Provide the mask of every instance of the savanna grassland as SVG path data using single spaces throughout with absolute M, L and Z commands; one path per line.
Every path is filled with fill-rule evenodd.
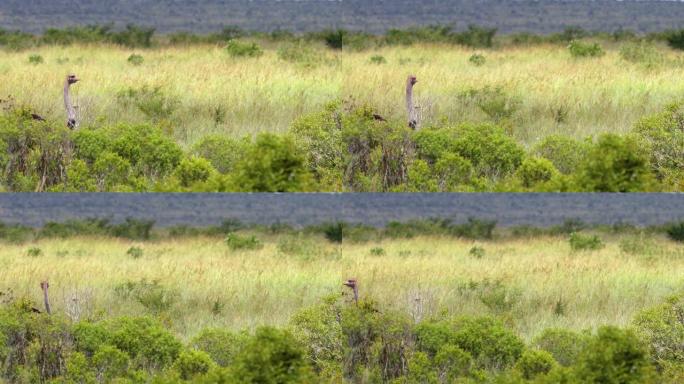
M 494 230 L 494 225 L 476 221 L 460 227 L 437 221 L 394 223 L 383 229 L 334 224 L 295 230 L 286 227 L 240 228 L 230 221 L 218 228 L 196 229 L 184 227 L 150 231 L 152 225 L 133 221 L 113 226 L 104 221 L 52 223 L 39 230 L 3 225 L 4 244 L 0 249 L 0 336 L 2 377 L 10 382 L 98 383 L 102 382 L 147 383 L 298 383 L 302 382 L 493 383 L 596 383 L 619 374 L 636 382 L 679 382 L 677 314 L 681 307 L 684 223 L 659 228 L 607 227 L 588 228 L 575 221 L 549 229 L 525 227 Z M 52 315 L 46 315 L 38 282 L 48 279 Z M 360 298 L 356 304 L 351 290 L 342 283 L 355 277 Z
M 233 27 L 212 35 L 177 34 L 155 37 L 154 30 L 131 26 L 116 32 L 107 25 L 47 31 L 41 36 L 2 32 L 0 40 L 7 50 L 0 61 L 3 107 L 0 136 L 6 154 L 0 157 L 2 189 L 9 191 L 112 191 L 295 192 L 310 191 L 375 192 L 379 191 L 428 192 L 508 191 L 525 192 L 632 192 L 683 191 L 684 135 L 681 129 L 682 113 L 684 32 L 672 31 L 641 36 L 632 33 L 592 34 L 574 28 L 548 37 L 525 34 L 497 37 L 496 30 L 472 26 L 463 32 L 439 26 L 388 31 L 386 35 L 376 36 L 339 30 L 297 35 L 288 33 L 248 34 Z M 64 127 L 63 82 L 67 73 L 75 73 L 81 80 L 70 87 L 78 127 L 72 131 Z M 405 96 L 407 76 L 417 76 L 413 99 L 418 127 L 409 129 Z

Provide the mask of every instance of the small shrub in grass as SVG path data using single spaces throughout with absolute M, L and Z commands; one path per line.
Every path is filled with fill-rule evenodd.
M 255 250 L 260 249 L 264 246 L 254 235 L 246 236 L 241 236 L 234 233 L 231 233 L 226 237 L 225 242 L 231 250 Z
M 387 61 L 384 56 L 379 55 L 375 55 L 370 58 L 370 62 L 374 64 L 383 64 L 387 63 Z
M 456 236 L 472 239 L 491 239 L 493 236 L 493 232 L 496 226 L 496 221 L 492 220 L 469 218 L 466 223 L 458 225 L 451 225 L 448 229 L 449 233 Z
M 370 250 L 370 254 L 373 256 L 384 256 L 386 253 L 384 249 L 380 247 L 375 247 Z
M 111 226 L 111 231 L 112 235 L 133 240 L 149 240 L 151 231 L 154 224 L 154 220 L 140 220 L 131 218 L 127 218 L 123 223 Z
M 596 235 L 584 235 L 580 233 L 575 232 L 570 234 L 569 241 L 570 246 L 572 250 L 577 251 L 594 250 L 598 250 L 604 247 L 604 245 L 600 238 Z
M 30 64 L 35 64 L 33 65 L 41 64 L 44 62 L 44 58 L 41 55 L 37 54 L 33 54 L 29 56 L 28 60 Z
M 38 257 L 43 255 L 43 253 L 41 249 L 37 247 L 32 247 L 27 250 L 27 255 L 31 257 Z
M 477 67 L 483 66 L 486 62 L 486 59 L 484 55 L 475 53 L 477 54 L 470 55 L 469 61 L 471 64 Z
M 215 364 L 208 353 L 196 350 L 187 350 L 180 353 L 173 365 L 173 369 L 179 373 L 181 379 L 186 380 L 190 380 L 200 375 L 206 374 Z
M 347 224 L 340 222 L 334 223 L 324 224 L 321 228 L 322 231 L 327 240 L 336 243 L 342 243 L 344 234 L 344 230 Z
M 527 350 L 522 355 L 515 365 L 515 369 L 519 371 L 524 379 L 529 380 L 534 379 L 536 376 L 548 373 L 557 364 L 552 355 L 546 351 L 532 350 Z
M 134 245 L 127 250 L 126 254 L 131 257 L 135 259 L 138 259 L 142 257 L 143 255 L 143 249 Z
M 128 355 L 117 348 L 109 345 L 101 345 L 92 357 L 92 362 L 97 372 L 98 377 L 105 379 L 105 381 L 120 377 L 125 375 L 128 369 L 129 359 Z
M 558 363 L 564 366 L 568 367 L 575 364 L 580 353 L 584 348 L 589 338 L 586 334 L 579 333 L 564 329 L 559 329 L 551 328 L 545 330 L 539 335 L 533 339 L 532 346 L 541 350 L 549 352 Z
M 285 45 L 279 48 L 277 52 L 278 58 L 284 61 L 301 65 L 307 67 L 313 67 L 324 61 L 325 57 L 307 44 L 299 42 L 299 43 Z
M 469 251 L 469 255 L 479 259 L 483 258 L 485 255 L 485 250 L 483 247 L 479 246 L 473 246 Z
M 684 29 L 679 30 L 671 31 L 666 33 L 666 37 L 665 38 L 669 46 L 672 48 L 680 50 L 684 50 Z
M 127 61 L 131 64 L 135 66 L 138 66 L 143 64 L 144 60 L 143 56 L 138 54 L 132 54 L 128 57 Z
M 175 304 L 178 300 L 179 295 L 177 291 L 163 286 L 158 280 L 148 281 L 144 278 L 139 281 L 128 281 L 120 284 L 114 287 L 114 291 L 117 296 L 123 299 L 133 299 L 154 314 L 160 314 L 169 311 Z
M 648 66 L 656 65 L 665 62 L 665 56 L 657 50 L 652 44 L 644 42 L 639 42 L 637 43 L 631 43 L 624 45 L 620 48 L 620 55 L 623 60 L 633 63 L 640 64 L 644 64 Z
M 0 239 L 12 243 L 22 243 L 28 240 L 33 237 L 33 230 L 32 228 L 19 225 L 10 225 L 0 222 Z
M 235 357 L 248 339 L 247 335 L 243 333 L 234 333 L 224 329 L 217 328 L 215 329 L 203 329 L 190 343 L 190 347 L 208 354 L 214 362 L 220 366 L 225 367 L 231 364 Z
M 590 43 L 574 40 L 569 44 L 568 49 L 572 57 L 576 58 L 599 57 L 604 55 L 604 52 L 601 46 L 597 43 Z
M 669 238 L 675 241 L 682 242 L 684 242 L 684 221 L 678 223 L 667 226 L 666 231 L 667 234 Z
M 262 49 L 255 43 L 243 42 L 236 40 L 232 40 L 228 42 L 226 49 L 231 57 L 258 57 L 263 55 Z

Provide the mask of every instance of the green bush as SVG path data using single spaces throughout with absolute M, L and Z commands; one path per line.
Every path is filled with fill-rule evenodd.
M 527 157 L 516 171 L 516 176 L 520 181 L 523 187 L 527 188 L 531 188 L 540 183 L 546 182 L 550 180 L 558 174 L 558 170 L 554 166 L 552 162 L 543 158 Z
M 230 56 L 235 58 L 240 57 L 259 57 L 263 55 L 262 49 L 255 43 L 241 42 L 236 40 L 232 40 L 227 43 L 226 49 Z
M 33 54 L 29 56 L 28 60 L 30 64 L 34 64 L 35 65 L 44 63 L 44 59 L 41 55 L 37 54 Z
M 97 373 L 97 377 L 107 380 L 125 376 L 128 370 L 130 360 L 128 355 L 115 347 L 108 345 L 101 345 L 92 357 L 92 363 Z
M 131 257 L 135 259 L 138 259 L 142 257 L 144 252 L 142 248 L 134 246 L 132 246 L 127 250 L 126 254 Z
M 642 41 L 641 42 L 631 43 L 623 45 L 620 49 L 620 55 L 623 60 L 633 63 L 640 64 L 644 64 L 648 66 L 652 66 L 660 64 L 665 61 L 665 57 L 656 47 L 649 43 Z
M 647 345 L 653 359 L 661 368 L 670 364 L 679 364 L 684 363 L 684 321 L 682 315 L 684 312 L 684 301 L 681 295 L 669 297 L 664 303 L 643 310 L 635 316 L 634 325 L 637 334 Z
M 600 238 L 596 235 L 584 235 L 576 232 L 570 233 L 569 242 L 570 246 L 572 250 L 577 251 L 592 250 L 596 250 L 600 249 L 604 247 L 604 245 Z
M 280 60 L 301 65 L 305 67 L 314 67 L 319 64 L 324 62 L 325 58 L 322 54 L 308 44 L 301 41 L 298 42 L 284 45 L 278 49 L 277 54 Z
M 244 383 L 300 383 L 313 381 L 313 373 L 307 360 L 305 351 L 289 332 L 268 327 L 259 327 L 252 338 L 246 343 L 240 353 L 236 356 L 231 368 L 232 373 Z
M 601 46 L 597 43 L 588 43 L 576 40 L 574 40 L 569 43 L 568 49 L 572 57 L 576 58 L 597 57 L 603 56 L 604 52 Z
M 194 350 L 187 350 L 180 353 L 173 365 L 173 369 L 179 373 L 181 379 L 186 380 L 190 380 L 199 376 L 207 373 L 215 364 L 206 352 Z
M 138 54 L 132 54 L 128 57 L 127 61 L 131 64 L 135 66 L 138 66 L 143 64 L 144 60 L 143 56 Z
M 38 257 L 43 255 L 43 254 L 42 250 L 38 247 L 30 247 L 27 251 L 27 255 L 31 257 Z
M 526 350 L 521 356 L 514 368 L 519 371 L 525 379 L 530 380 L 539 375 L 547 374 L 557 363 L 551 354 L 545 351 L 531 350 Z
M 115 286 L 114 290 L 117 295 L 124 299 L 132 298 L 152 313 L 158 315 L 162 313 L 167 312 L 173 307 L 178 300 L 179 295 L 176 290 L 168 289 L 156 280 L 149 282 L 144 278 L 139 281 L 129 281 Z
M 387 61 L 384 56 L 380 55 L 375 55 L 370 58 L 370 62 L 374 64 L 386 64 L 387 62 Z
M 675 241 L 682 242 L 684 242 L 684 221 L 680 222 L 671 224 L 666 228 L 666 232 L 669 238 Z
M 233 361 L 247 340 L 247 336 L 243 334 L 236 334 L 223 329 L 203 329 L 197 336 L 193 338 L 189 345 L 196 350 L 204 352 L 210 356 L 213 361 L 220 366 L 225 367 L 229 366 Z
M 636 124 L 634 131 L 646 145 L 650 154 L 650 165 L 658 178 L 668 184 L 677 187 L 684 185 L 684 151 L 684 102 L 668 106 L 664 112 L 643 118 Z
M 33 235 L 33 230 L 32 228 L 19 225 L 10 225 L 0 222 L 0 239 L 12 243 L 22 243 L 30 239 Z
M 261 249 L 264 245 L 254 236 L 240 236 L 231 232 L 226 238 L 225 242 L 231 250 L 252 250 Z
M 133 106 L 146 117 L 154 122 L 158 122 L 166 119 L 170 119 L 180 104 L 179 99 L 175 96 L 166 94 L 161 86 L 151 87 L 144 85 L 139 88 L 129 88 L 122 90 L 117 93 L 117 101 L 125 108 Z M 142 131 L 142 126 L 136 127 L 138 131 Z
M 580 353 L 575 370 L 577 378 L 582 382 L 589 383 L 619 383 L 632 384 L 653 383 L 657 382 L 654 368 L 651 363 L 646 349 L 633 332 L 613 327 L 600 327 L 596 336 L 589 340 L 586 348 Z
M 665 39 L 671 48 L 680 50 L 684 50 L 684 29 L 679 30 L 667 31 L 665 34 Z
M 459 96 L 462 101 L 468 104 L 473 104 L 487 116 L 495 122 L 499 123 L 505 120 L 511 119 L 519 109 L 521 104 L 519 97 L 509 95 L 500 87 L 494 87 L 486 86 L 482 88 L 476 88 L 470 89 L 464 92 Z
M 586 345 L 588 338 L 586 335 L 563 329 L 546 329 L 532 341 L 532 345 L 539 349 L 550 353 L 557 362 L 562 365 L 568 367 L 574 365 L 577 361 L 579 355 Z
M 335 30 L 327 30 L 322 32 L 321 36 L 326 45 L 330 48 L 335 49 L 343 49 L 346 38 L 349 34 L 349 32 L 345 30 L 341 29 Z
M 547 159 L 553 163 L 554 167 L 564 174 L 570 174 L 575 171 L 587 153 L 588 147 L 585 143 L 579 142 L 569 137 L 563 136 L 551 135 L 546 137 L 533 148 L 531 153 L 536 156 Z
M 473 246 L 469 251 L 469 255 L 470 255 L 478 259 L 480 259 L 484 257 L 486 252 L 484 248 L 480 246 Z
M 640 144 L 632 137 L 624 137 L 613 134 L 603 134 L 599 138 L 597 143 L 592 146 L 579 166 L 575 178 L 575 182 L 580 190 L 595 192 L 628 192 L 647 191 L 653 188 L 653 179 L 648 154 Z
M 267 133 L 261 133 L 256 137 L 256 142 L 245 151 L 244 156 L 236 163 L 234 171 L 234 182 L 239 190 L 255 192 L 297 192 L 308 191 L 312 185 L 311 176 L 307 169 L 304 156 L 291 138 L 287 136 L 278 136 Z
M 239 159 L 241 159 L 249 143 L 244 140 L 237 140 L 224 135 L 206 135 L 193 146 L 191 153 L 196 156 L 202 158 L 207 159 L 216 170 L 222 173 L 227 173 L 232 171 Z
M 140 220 L 132 218 L 126 218 L 123 223 L 117 224 L 111 226 L 111 234 L 114 236 L 134 240 L 146 240 L 150 239 L 150 234 L 155 222 L 152 220 Z
M 109 34 L 109 39 L 116 44 L 122 45 L 131 48 L 142 47 L 147 48 L 152 46 L 152 38 L 155 32 L 155 28 L 142 27 L 131 24 L 128 24 L 124 30 L 117 32 L 113 32 Z
M 189 187 L 193 184 L 199 182 L 203 182 L 207 180 L 215 170 L 214 169 L 209 161 L 203 158 L 191 157 L 182 160 L 175 169 L 174 174 L 178 179 L 182 187 Z
M 128 355 L 135 367 L 146 369 L 162 369 L 171 365 L 179 355 L 181 348 L 181 343 L 157 321 L 146 317 L 132 318 L 128 316 L 105 321 L 103 324 L 108 333 L 107 342 Z
M 484 55 L 475 53 L 477 54 L 475 54 L 471 55 L 468 61 L 473 65 L 477 67 L 483 66 L 486 62 L 486 59 Z

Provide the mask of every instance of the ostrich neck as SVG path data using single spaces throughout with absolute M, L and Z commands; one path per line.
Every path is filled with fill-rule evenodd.
M 65 81 L 64 90 L 64 103 L 67 114 L 67 118 L 70 120 L 75 120 L 76 116 L 74 108 L 71 101 L 70 93 L 70 89 L 71 83 L 70 85 L 68 81 L 69 80 Z

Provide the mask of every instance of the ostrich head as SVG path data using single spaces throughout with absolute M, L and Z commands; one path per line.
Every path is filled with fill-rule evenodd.
M 357 280 L 355 279 L 348 279 L 348 280 L 342 284 L 353 289 L 356 288 L 357 284 Z
M 69 74 L 67 77 L 67 82 L 69 85 L 74 84 L 79 81 L 79 80 L 75 74 Z
M 408 77 L 407 84 L 408 86 L 412 86 L 416 84 L 418 81 L 415 75 L 411 75 Z

